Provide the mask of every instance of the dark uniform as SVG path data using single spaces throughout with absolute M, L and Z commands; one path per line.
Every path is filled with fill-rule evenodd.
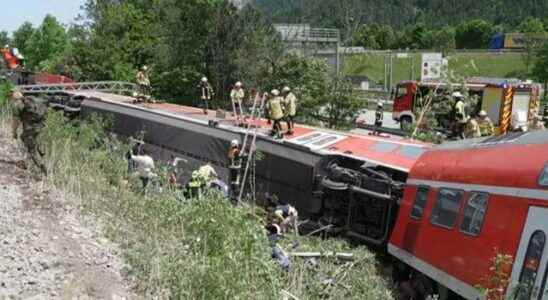
M 208 81 L 202 79 L 202 80 L 198 86 L 198 87 L 200 91 L 200 96 L 203 103 L 203 110 L 204 114 L 207 114 L 207 110 L 209 109 L 209 101 L 211 101 L 214 95 L 213 89 Z
M 42 159 L 43 153 L 40 149 L 37 139 L 40 132 L 44 125 L 44 121 L 48 108 L 47 101 L 36 97 L 25 97 L 23 100 L 23 107 L 20 113 L 20 117 L 23 127 L 23 131 L 21 138 L 27 149 L 29 156 L 36 166 L 44 173 L 46 173 L 46 169 Z

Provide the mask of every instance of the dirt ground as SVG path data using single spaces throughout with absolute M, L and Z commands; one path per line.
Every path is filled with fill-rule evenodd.
M 119 249 L 102 235 L 100 225 L 94 218 L 80 214 L 77 201 L 75 199 L 47 186 L 44 182 L 34 179 L 16 163 L 23 159 L 21 146 L 7 136 L 5 129 L 0 129 L 0 299 L 134 299 L 138 298 L 131 290 L 131 283 L 125 280 L 122 275 L 124 266 Z

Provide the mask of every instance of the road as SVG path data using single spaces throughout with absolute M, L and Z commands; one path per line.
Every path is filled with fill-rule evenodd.
M 397 129 L 401 128 L 400 127 L 399 123 L 395 122 L 392 118 L 392 112 L 385 112 L 384 114 L 383 127 Z M 375 121 L 375 111 L 373 110 L 368 110 L 365 112 L 363 112 L 359 114 L 358 120 L 362 120 L 363 119 L 365 120 L 367 124 L 373 125 Z

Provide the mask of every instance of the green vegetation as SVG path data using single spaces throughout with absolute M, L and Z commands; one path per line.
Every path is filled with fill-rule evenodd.
M 462 76 L 478 76 L 503 78 L 510 77 L 525 77 L 525 65 L 523 61 L 523 54 L 519 53 L 500 53 L 478 52 L 458 52 L 448 54 L 449 65 L 449 69 Z M 366 54 L 354 55 L 346 58 L 344 72 L 349 75 L 364 75 L 377 82 L 383 83 L 385 74 L 384 65 L 387 54 L 378 52 Z M 394 82 L 396 83 L 402 80 L 408 80 L 411 76 L 411 64 L 414 59 L 414 72 L 413 76 L 416 80 L 420 79 L 421 61 L 421 54 L 410 54 L 408 58 L 393 58 L 394 64 Z
M 63 189 L 71 197 L 77 199 L 82 210 L 89 214 L 96 215 L 102 222 L 109 237 L 120 244 L 128 264 L 126 271 L 129 277 L 135 278 L 139 292 L 149 297 L 155 296 L 178 299 L 281 299 L 282 289 L 302 299 L 393 299 L 388 284 L 379 273 L 374 255 L 364 247 L 354 247 L 341 240 L 322 240 L 314 238 L 299 238 L 301 244 L 296 251 L 341 251 L 354 253 L 355 261 L 342 263 L 332 258 L 318 259 L 315 265 L 297 258 L 293 259 L 290 271 L 283 271 L 270 257 L 271 250 L 258 212 L 246 207 L 236 208 L 216 193 L 211 192 L 201 199 L 182 199 L 178 191 L 168 187 L 166 172 L 160 172 L 159 183 L 165 188 L 159 193 L 150 192 L 145 196 L 138 192 L 139 183 L 137 179 L 127 177 L 127 164 L 123 156 L 132 146 L 121 142 L 104 131 L 108 123 L 95 117 L 81 123 L 69 124 L 60 113 L 51 112 L 47 117 L 46 126 L 40 136 L 40 141 L 46 152 L 49 175 L 46 179 L 48 183 Z M 280 243 L 286 250 L 290 249 L 295 236 L 289 236 Z

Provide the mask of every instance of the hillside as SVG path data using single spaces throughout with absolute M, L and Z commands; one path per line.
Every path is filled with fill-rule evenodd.
M 400 28 L 420 22 L 435 26 L 454 25 L 464 21 L 476 18 L 481 18 L 496 24 L 503 24 L 510 27 L 515 26 L 528 17 L 536 17 L 542 19 L 548 18 L 548 1 L 525 0 L 521 1 L 503 0 L 422 0 L 398 1 L 372 0 L 355 0 L 343 1 L 321 0 L 252 0 L 253 4 L 271 17 L 274 22 L 287 22 L 291 23 L 302 22 L 310 23 L 315 26 L 336 27 L 344 27 L 343 12 L 349 10 L 353 16 L 360 16 L 362 23 L 376 23 L 389 24 L 396 28 Z

